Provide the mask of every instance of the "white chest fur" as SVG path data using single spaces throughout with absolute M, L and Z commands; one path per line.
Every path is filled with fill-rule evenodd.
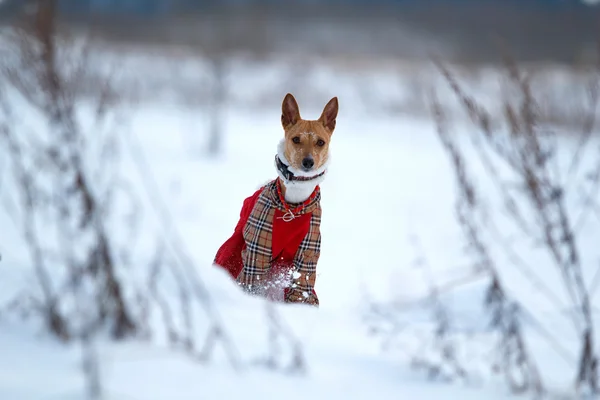
M 307 182 L 284 182 L 285 190 L 285 200 L 289 203 L 301 203 L 308 199 L 313 192 L 317 185 L 318 184 L 311 181 Z

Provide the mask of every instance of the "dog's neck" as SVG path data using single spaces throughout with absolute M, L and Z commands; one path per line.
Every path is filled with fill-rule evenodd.
M 291 167 L 289 162 L 286 158 L 283 151 L 284 147 L 284 140 L 279 143 L 277 155 L 282 164 L 287 168 L 287 172 L 293 175 L 285 175 L 277 164 L 277 157 L 275 160 L 275 165 L 281 185 L 283 195 L 285 200 L 290 203 L 301 203 L 307 200 L 314 191 L 317 186 L 324 180 L 329 163 L 330 158 L 329 154 L 324 165 L 314 171 L 306 172 Z M 295 180 L 294 177 L 311 178 L 307 180 Z
M 287 202 L 293 204 L 297 203 L 301 203 L 307 200 L 311 195 L 314 191 L 317 185 L 316 183 L 303 182 L 303 185 L 289 185 L 289 181 L 286 185 L 286 181 L 280 178 L 279 179 L 282 185 L 282 194 Z

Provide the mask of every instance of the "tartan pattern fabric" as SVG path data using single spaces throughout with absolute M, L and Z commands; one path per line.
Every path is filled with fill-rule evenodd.
M 248 292 L 263 295 L 269 282 L 267 278 L 272 265 L 274 256 L 272 252 L 273 220 L 276 208 L 285 213 L 287 210 L 277 195 L 277 179 L 265 185 L 255 204 L 244 228 L 243 236 L 247 247 L 242 252 L 243 268 L 236 281 Z M 318 305 L 318 299 L 313 289 L 316 281 L 316 267 L 320 253 L 321 237 L 319 228 L 321 220 L 320 193 L 318 188 L 316 195 L 304 208 L 297 212 L 297 215 L 311 213 L 311 217 L 309 231 L 301 243 L 294 258 L 293 271 L 285 297 L 285 302 L 299 302 Z
M 316 268 L 320 253 L 321 237 L 320 233 L 321 211 L 320 206 L 313 210 L 310 225 L 309 232 L 301 243 L 294 259 L 294 269 L 295 273 L 289 291 L 287 291 L 285 300 L 288 302 L 304 302 L 315 305 L 319 304 L 318 299 L 313 289 L 314 289 L 316 278 Z

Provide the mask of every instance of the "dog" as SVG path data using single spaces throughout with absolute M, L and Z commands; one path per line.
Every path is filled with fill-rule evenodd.
M 239 220 L 232 235 L 218 250 L 213 263 L 226 270 L 245 291 L 275 301 L 290 303 L 302 303 L 319 307 L 319 300 L 315 291 L 316 269 L 320 253 L 321 241 L 320 225 L 322 212 L 320 204 L 321 194 L 319 185 L 325 178 L 330 159 L 329 148 L 338 113 L 338 100 L 335 96 L 325 106 L 318 120 L 305 120 L 301 118 L 298 104 L 293 95 L 288 93 L 282 103 L 281 123 L 284 131 L 284 138 L 279 142 L 274 162 L 278 177 L 259 188 L 252 196 L 244 200 Z

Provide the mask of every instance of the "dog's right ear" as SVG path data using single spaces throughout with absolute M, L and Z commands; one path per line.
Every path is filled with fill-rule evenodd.
M 293 95 L 289 93 L 285 96 L 282 105 L 282 112 L 281 121 L 284 128 L 297 123 L 300 119 L 300 114 L 298 105 Z
M 331 135 L 336 127 L 336 120 L 338 112 L 338 98 L 334 97 L 327 103 L 325 107 L 319 120 L 329 131 Z

